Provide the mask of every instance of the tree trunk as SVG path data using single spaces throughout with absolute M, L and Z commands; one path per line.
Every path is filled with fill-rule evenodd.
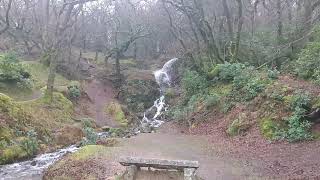
M 121 87 L 122 79 L 121 74 L 120 59 L 120 53 L 118 50 L 116 53 L 116 60 L 115 58 L 116 62 L 116 79 L 117 83 L 115 84 L 117 84 L 117 88 L 120 88 Z
M 243 7 L 242 0 L 236 0 L 238 4 L 238 25 L 236 41 L 234 54 L 233 59 L 234 62 L 238 60 L 238 59 L 240 44 L 241 35 L 243 22 Z
M 134 45 L 134 52 L 133 57 L 135 61 L 137 58 L 137 53 L 138 49 L 137 42 L 135 42 Z
M 281 44 L 281 42 L 283 38 L 282 35 L 283 37 L 283 30 L 282 15 L 282 11 L 281 0 L 277 0 L 277 43 L 280 44 Z
M 53 54 L 49 55 L 50 64 L 49 67 L 49 72 L 47 84 L 47 88 L 46 95 L 49 99 L 49 102 L 52 103 L 53 99 L 54 85 L 56 73 L 56 59 L 58 55 L 59 54 L 51 55 Z M 53 57 L 55 58 L 52 58 Z
M 230 41 L 233 42 L 233 27 L 232 20 L 229 8 L 227 2 L 227 0 L 222 0 L 223 7 L 225 16 L 226 16 L 227 22 L 228 31 L 229 35 Z

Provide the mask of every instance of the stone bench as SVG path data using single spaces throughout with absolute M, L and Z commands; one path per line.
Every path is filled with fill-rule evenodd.
M 171 160 L 151 159 L 135 158 L 131 157 L 127 157 L 125 158 L 121 158 L 119 162 L 122 165 L 127 167 L 127 169 L 124 175 L 124 179 L 127 180 L 135 180 L 135 177 L 138 170 L 142 167 L 152 168 L 159 169 L 172 169 L 184 172 L 184 180 L 195 180 L 195 173 L 196 171 L 199 167 L 199 163 L 198 161 L 178 160 Z

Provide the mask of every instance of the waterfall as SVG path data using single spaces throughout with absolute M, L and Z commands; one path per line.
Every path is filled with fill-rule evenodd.
M 174 73 L 175 70 L 173 66 L 179 60 L 176 58 L 174 58 L 165 63 L 162 69 L 155 71 L 154 74 L 156 80 L 160 88 L 160 98 L 154 101 L 154 105 L 151 108 L 147 109 L 141 122 L 142 131 L 146 132 L 150 132 L 152 128 L 157 128 L 161 126 L 164 122 L 162 118 L 163 113 L 169 108 L 165 102 L 165 98 L 164 94 L 166 89 L 172 86 L 173 81 Z

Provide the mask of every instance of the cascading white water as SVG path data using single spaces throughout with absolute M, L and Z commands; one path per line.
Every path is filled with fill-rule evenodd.
M 38 180 L 42 179 L 42 174 L 45 169 L 46 169 L 55 162 L 62 158 L 65 154 L 69 153 L 73 153 L 77 151 L 82 148 L 78 148 L 75 144 L 66 148 L 61 149 L 51 153 L 41 154 L 31 160 L 5 165 L 0 166 L 0 180 L 14 180 L 27 179 Z M 105 132 L 101 132 L 103 133 L 97 133 L 98 137 L 100 138 L 104 138 L 109 136 L 109 133 Z
M 31 160 L 12 164 L 0 166 L 0 180 L 4 180 L 33 179 L 41 179 L 41 176 L 44 169 L 48 168 L 48 166 L 52 164 L 56 161 L 60 159 L 61 157 L 67 153 L 71 153 L 76 151 L 80 149 L 75 146 L 70 146 L 70 147 L 56 151 L 56 152 L 44 154 L 38 156 Z
M 174 58 L 165 63 L 162 69 L 155 71 L 154 74 L 156 80 L 159 85 L 160 89 L 160 98 L 157 99 L 154 103 L 154 105 L 145 112 L 142 121 L 141 120 L 142 127 L 156 128 L 162 125 L 164 122 L 161 118 L 162 115 L 167 109 L 168 108 L 165 102 L 165 97 L 163 93 L 165 92 L 166 88 L 168 88 L 172 86 L 173 76 L 172 77 L 173 70 L 173 66 L 179 58 Z M 153 114 L 154 111 L 154 115 L 148 118 L 146 114 Z

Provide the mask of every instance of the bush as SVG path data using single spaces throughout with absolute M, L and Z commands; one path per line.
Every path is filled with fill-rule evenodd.
M 25 152 L 27 153 L 28 157 L 31 157 L 37 153 L 38 149 L 38 145 L 37 134 L 36 132 L 32 130 L 33 131 L 28 131 L 27 134 L 27 138 L 23 140 L 20 144 L 20 145 Z
M 73 100 L 77 100 L 81 95 L 80 85 L 78 83 L 74 82 L 74 84 L 72 81 L 68 87 L 67 86 L 68 90 L 67 92 L 69 99 Z
M 288 124 L 288 128 L 286 132 L 283 134 L 285 134 L 285 138 L 289 140 L 287 141 L 293 142 L 297 141 L 306 140 L 312 139 L 312 136 L 310 132 L 311 123 L 307 121 L 303 118 L 305 111 L 305 110 L 297 108 L 293 115 L 286 119 L 286 120 Z
M 274 69 L 275 70 L 269 70 L 267 71 L 268 75 L 269 78 L 272 79 L 278 79 L 280 72 L 278 70 Z
M 295 92 L 295 94 L 293 95 L 284 97 L 285 101 L 285 103 L 289 106 L 290 110 L 294 111 L 292 115 L 284 120 L 287 122 L 287 128 L 285 128 L 281 130 L 279 130 L 280 138 L 284 138 L 291 142 L 299 141 L 304 140 L 308 140 L 312 138 L 312 136 L 310 132 L 311 124 L 311 123 L 306 120 L 305 117 L 306 112 L 310 109 L 311 105 L 311 100 L 308 94 L 303 93 L 299 92 Z
M 30 77 L 30 75 L 24 67 L 17 59 L 17 58 L 14 54 L 10 53 L 0 56 L 0 82 L 11 83 L 19 83 L 20 88 L 21 87 L 25 87 L 26 84 L 26 88 L 30 88 L 31 83 L 27 81 Z
M 224 81 L 228 82 L 233 81 L 233 79 L 239 75 L 246 67 L 244 64 L 239 63 L 229 64 L 231 63 L 226 63 L 224 64 L 219 64 L 214 67 L 209 73 L 208 76 L 211 78 L 216 77 L 220 78 L 218 79 Z
M 286 104 L 288 105 L 290 109 L 294 111 L 298 108 L 302 108 L 306 110 L 309 110 L 311 106 L 311 100 L 309 94 L 303 93 L 299 91 L 298 91 L 293 94 L 295 95 L 286 96 L 284 97 L 285 101 Z
M 198 72 L 194 71 L 187 71 L 184 75 L 184 76 L 182 80 L 182 84 L 184 92 L 187 98 L 188 98 L 194 95 L 199 93 L 200 92 L 208 86 L 208 83 L 205 77 L 201 76 Z
M 89 127 L 85 127 L 84 130 L 84 132 L 86 136 L 86 138 L 82 140 L 80 144 L 83 146 L 88 145 L 95 145 L 97 143 L 98 137 L 97 133 L 95 132 L 93 128 Z
M 295 73 L 300 77 L 306 79 L 311 79 L 315 77 L 318 77 L 318 72 L 316 72 L 320 67 L 319 59 L 320 53 L 320 42 L 311 42 L 304 48 L 298 56 L 298 59 L 296 63 Z
M 218 104 L 220 100 L 220 96 L 219 96 L 216 94 L 210 94 L 212 95 L 208 95 L 205 99 L 204 102 L 207 109 L 212 107 Z

